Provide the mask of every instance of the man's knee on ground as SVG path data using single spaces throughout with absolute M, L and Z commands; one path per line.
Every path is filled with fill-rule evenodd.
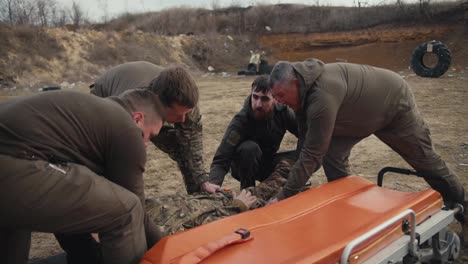
M 252 141 L 245 141 L 238 146 L 236 150 L 237 154 L 239 155 L 239 159 L 244 163 L 244 162 L 251 163 L 255 161 L 259 161 L 261 158 L 262 154 L 263 154 L 261 149 L 257 143 Z

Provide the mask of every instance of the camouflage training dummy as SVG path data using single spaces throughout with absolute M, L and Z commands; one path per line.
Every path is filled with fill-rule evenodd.
M 102 246 L 103 263 L 137 263 L 146 251 L 148 242 L 155 243 L 158 238 L 158 229 L 143 211 L 144 193 L 143 175 L 146 159 L 145 144 L 160 131 L 162 124 L 163 107 L 156 95 L 146 90 L 134 90 L 119 97 L 104 99 L 87 94 L 65 91 L 56 91 L 21 98 L 0 104 L 0 209 L 2 213 L 0 220 L 0 263 L 27 263 L 31 231 L 55 233 L 65 251 L 70 244 L 86 249 L 91 239 L 90 232 L 100 233 Z M 74 256 L 76 260 L 80 263 L 80 256 Z
M 203 191 L 214 193 L 220 187 L 208 182 L 208 175 L 205 171 L 203 157 L 202 128 L 201 117 L 198 105 L 198 88 L 193 79 L 187 71 L 180 67 L 163 68 L 148 62 L 139 61 L 122 64 L 112 68 L 101 76 L 91 87 L 91 93 L 101 97 L 106 97 L 120 94 L 125 91 L 137 88 L 146 88 L 159 95 L 165 109 L 165 123 L 158 137 L 152 139 L 152 143 L 176 161 L 183 176 L 185 185 L 188 193 Z
M 162 233 L 168 235 L 181 231 L 248 210 L 250 208 L 257 208 L 265 205 L 268 200 L 275 195 L 286 182 L 286 178 L 294 161 L 282 158 L 277 163 L 271 175 L 256 187 L 250 187 L 244 190 L 237 196 L 225 191 L 215 194 L 199 194 L 189 195 L 175 194 L 146 200 L 146 211 L 149 216 L 161 229 Z
M 285 157 L 296 160 L 296 151 L 277 153 L 284 135 L 288 131 L 297 136 L 297 125 L 294 113 L 290 108 L 275 102 L 268 84 L 268 80 L 267 76 L 259 76 L 252 84 L 251 94 L 246 99 L 243 107 L 232 119 L 215 154 L 211 166 L 210 176 L 209 181 L 217 185 L 221 185 L 227 172 L 231 169 L 231 173 L 233 177 L 240 181 L 242 189 L 255 185 L 256 180 L 261 181 L 270 175 L 275 165 L 276 160 L 281 157 Z
M 276 64 L 270 77 L 270 83 L 275 99 L 289 106 L 296 112 L 300 136 L 304 141 L 298 160 L 291 170 L 287 184 L 272 202 L 292 196 L 300 190 L 315 171 L 322 165 L 329 182 L 350 174 L 348 160 L 352 147 L 361 140 L 373 134 L 395 151 L 417 171 L 421 174 L 431 187 L 441 193 L 446 205 L 452 207 L 457 203 L 464 205 L 464 188 L 460 180 L 454 172 L 450 170 L 433 148 L 429 130 L 419 112 L 409 85 L 402 77 L 391 71 L 370 66 L 345 63 L 335 63 L 327 64 L 315 59 L 310 59 L 303 62 L 280 62 Z M 458 219 L 464 218 L 459 214 Z

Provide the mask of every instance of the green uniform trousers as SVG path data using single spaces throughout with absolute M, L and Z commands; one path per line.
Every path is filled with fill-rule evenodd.
M 144 214 L 142 204 L 137 196 L 124 188 L 96 174 L 87 168 L 78 164 L 55 165 L 45 161 L 37 160 L 20 159 L 0 154 L 0 264 L 27 263 L 30 243 L 30 231 L 47 232 L 64 235 L 95 233 L 100 235 L 103 263 L 138 263 L 147 249 L 144 228 Z

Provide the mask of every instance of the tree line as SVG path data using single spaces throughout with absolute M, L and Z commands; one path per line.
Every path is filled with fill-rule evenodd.
M 73 1 L 72 6 L 68 8 L 62 6 L 54 0 L 0 0 L 0 22 L 11 26 L 22 25 L 33 25 L 45 27 L 62 27 L 67 24 L 71 24 L 78 27 L 88 21 L 87 16 L 78 2 Z

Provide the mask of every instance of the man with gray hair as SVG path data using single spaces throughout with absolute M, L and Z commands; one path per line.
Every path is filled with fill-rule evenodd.
M 163 122 L 163 107 L 157 95 L 147 90 L 134 90 L 117 97 L 103 99 L 88 94 L 66 91 L 54 91 L 16 99 L 0 104 L 0 212 L 0 263 L 11 264 L 27 263 L 31 231 L 54 233 L 66 251 L 69 245 L 84 249 L 74 256 L 70 255 L 68 263 L 88 263 L 95 251 L 89 250 L 92 239 L 90 233 L 100 233 L 103 263 L 138 263 L 148 247 L 147 240 L 153 243 L 159 238 L 158 229 L 143 211 L 144 193 L 143 175 L 146 159 L 145 145 L 160 132 Z
M 370 66 L 346 63 L 336 63 L 326 64 L 316 59 L 309 59 L 303 62 L 278 62 L 271 73 L 270 82 L 273 94 L 278 101 L 291 107 L 296 113 L 302 146 L 298 160 L 291 170 L 287 184 L 271 203 L 291 196 L 299 192 L 313 173 L 323 165 L 328 182 L 350 175 L 348 159 L 353 146 L 363 139 L 373 134 L 399 154 L 403 158 L 421 175 L 432 188 L 440 192 L 447 206 L 452 207 L 456 204 L 466 205 L 464 198 L 465 190 L 458 176 L 449 168 L 433 148 L 429 130 L 419 112 L 409 85 L 402 77 L 391 71 Z M 463 216 L 458 215 L 459 220 L 463 221 Z

